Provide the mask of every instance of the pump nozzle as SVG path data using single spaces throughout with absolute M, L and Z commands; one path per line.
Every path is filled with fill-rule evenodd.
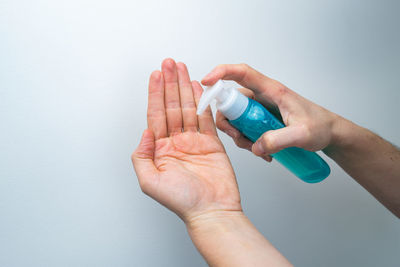
M 223 81 L 219 80 L 212 86 L 205 89 L 201 96 L 197 109 L 197 115 L 201 115 L 209 105 L 213 99 L 217 99 L 217 109 L 221 111 L 229 120 L 233 120 L 239 117 L 243 113 L 247 106 L 248 102 L 248 98 L 241 94 L 237 89 L 231 88 Z
M 213 99 L 217 99 L 217 100 L 222 102 L 223 101 L 229 96 L 228 92 L 225 92 L 224 83 L 222 80 L 218 80 L 213 86 L 210 86 L 205 89 L 202 94 L 198 104 L 197 111 L 197 115 L 201 115 L 205 110 L 211 103 Z

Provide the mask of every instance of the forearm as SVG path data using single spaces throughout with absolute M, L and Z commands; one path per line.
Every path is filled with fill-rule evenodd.
M 187 224 L 188 232 L 193 242 L 210 266 L 291 266 L 291 264 L 276 250 L 253 225 L 243 213 L 238 211 L 233 212 L 229 211 L 222 211 L 202 215 L 192 219 Z
M 396 147 L 370 131 L 355 124 L 345 119 L 339 117 L 333 128 L 333 140 L 331 145 L 324 149 L 325 153 L 334 160 L 351 176 L 377 199 L 398 217 L 400 217 L 400 152 Z

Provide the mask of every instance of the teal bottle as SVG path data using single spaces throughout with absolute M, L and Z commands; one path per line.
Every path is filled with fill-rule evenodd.
M 309 183 L 317 183 L 329 176 L 330 170 L 329 166 L 317 153 L 308 151 L 301 148 L 293 147 L 289 147 L 271 155 L 275 159 L 303 181 Z M 254 142 L 262 136 L 267 130 L 275 130 L 286 126 L 280 121 L 263 106 L 259 103 L 252 99 L 249 99 L 247 107 L 240 117 L 234 120 L 230 120 L 230 123 L 249 139 Z
M 213 100 L 217 101 L 216 108 L 228 119 L 230 123 L 249 139 L 254 142 L 262 136 L 266 132 L 270 130 L 275 130 L 286 126 L 266 109 L 266 108 L 256 101 L 246 97 L 237 90 L 232 88 L 223 81 L 219 79 L 213 86 L 206 88 L 202 95 L 198 104 L 197 111 L 198 116 L 204 112 L 204 111 Z M 329 166 L 317 153 L 309 151 L 296 147 L 289 147 L 271 155 L 273 158 L 284 166 L 295 175 L 305 182 L 310 183 L 317 183 L 329 176 L 330 170 Z

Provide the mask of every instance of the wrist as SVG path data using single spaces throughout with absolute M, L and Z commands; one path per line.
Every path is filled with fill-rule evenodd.
M 194 217 L 186 223 L 189 234 L 194 244 L 206 260 L 210 266 L 291 266 L 289 262 L 277 251 L 254 226 L 242 211 L 214 211 Z
M 196 247 L 201 251 L 203 250 L 202 247 L 208 246 L 212 240 L 220 240 L 225 238 L 228 236 L 236 235 L 241 232 L 249 228 L 253 227 L 249 219 L 244 215 L 243 211 L 213 211 L 205 213 L 196 216 L 189 219 L 185 222 L 188 233 Z
M 189 218 L 185 221 L 186 227 L 189 232 L 189 234 L 204 230 L 213 230 L 211 229 L 217 230 L 221 225 L 225 225 L 228 223 L 239 221 L 248 221 L 247 217 L 244 215 L 243 211 L 239 210 L 235 210 L 231 211 L 227 210 L 214 210 L 216 211 L 211 211 L 196 215 Z
M 329 144 L 322 151 L 330 157 L 331 157 L 338 153 L 344 152 L 353 145 L 357 138 L 357 133 L 361 127 L 344 118 L 340 116 L 335 114 L 335 117 L 332 124 L 331 133 L 331 140 Z

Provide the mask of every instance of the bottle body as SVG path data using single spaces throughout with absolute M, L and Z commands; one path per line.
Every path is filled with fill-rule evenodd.
M 316 153 L 295 147 L 289 147 L 271 155 L 275 159 L 283 165 L 294 174 L 302 180 L 309 183 L 316 183 L 321 181 L 327 177 L 330 173 L 330 169 L 327 163 Z M 249 98 L 248 104 L 244 112 L 236 119 L 228 121 L 254 143 L 263 133 L 269 130 L 275 130 L 286 126 L 281 122 L 264 107 L 259 103 Z

